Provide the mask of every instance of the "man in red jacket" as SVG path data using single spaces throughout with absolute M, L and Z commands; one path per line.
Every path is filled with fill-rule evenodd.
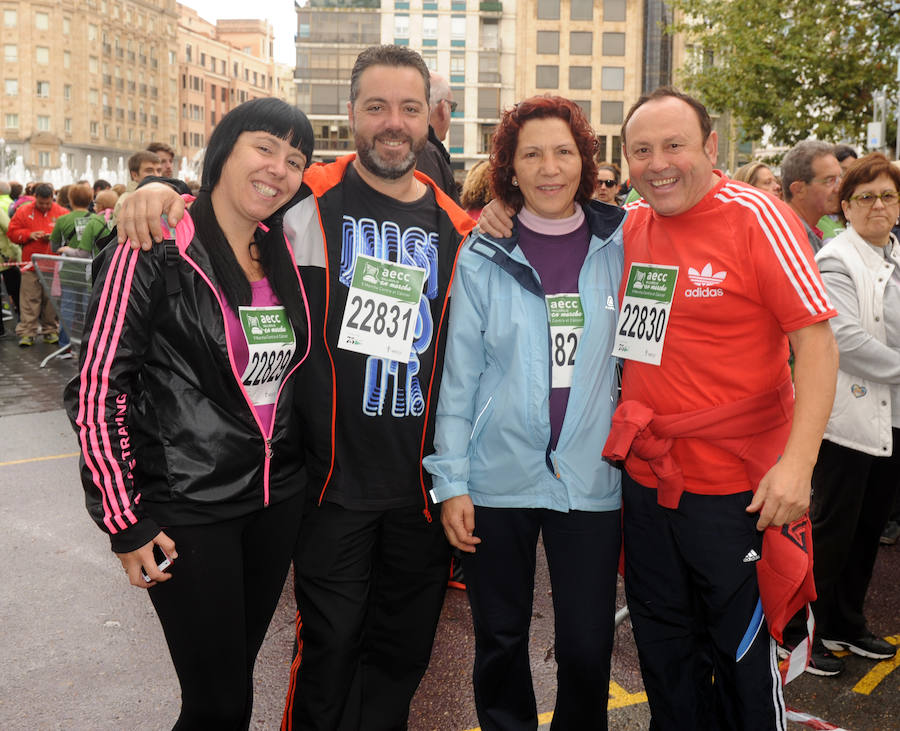
M 35 189 L 35 200 L 19 207 L 10 222 L 7 236 L 12 242 L 22 245 L 22 261 L 27 264 L 22 273 L 20 292 L 20 320 L 16 328 L 20 348 L 32 346 L 40 324 L 44 342 L 51 344 L 59 342 L 57 315 L 30 262 L 34 254 L 50 254 L 50 235 L 57 219 L 68 213 L 66 209 L 53 201 L 53 188 L 48 184 L 41 183 Z

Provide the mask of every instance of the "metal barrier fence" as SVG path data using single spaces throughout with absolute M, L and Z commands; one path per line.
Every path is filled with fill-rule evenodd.
M 32 258 L 34 269 L 44 289 L 50 298 L 58 314 L 60 323 L 69 335 L 72 350 L 76 355 L 81 344 L 88 304 L 92 288 L 91 273 L 92 259 L 34 254 Z M 48 355 L 41 363 L 42 368 L 54 358 L 69 352 L 71 346 L 67 345 Z

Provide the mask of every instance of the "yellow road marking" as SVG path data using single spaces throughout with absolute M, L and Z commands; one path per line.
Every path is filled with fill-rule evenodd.
M 889 674 L 900 665 L 900 651 L 893 658 L 881 661 L 871 670 L 853 687 L 853 691 L 862 694 L 869 695 L 880 682 Z M 884 638 L 888 642 L 896 646 L 900 644 L 900 635 L 896 635 Z
M 72 452 L 74 453 L 69 453 L 24 459 L 0 462 L 0 467 L 43 461 L 68 458 L 79 456 L 81 452 Z
M 608 709 L 616 709 L 647 702 L 647 697 L 646 692 L 630 693 L 615 682 L 611 681 L 609 687 L 609 694 Z M 542 725 L 550 722 L 553 717 L 553 712 L 546 712 L 538 715 L 538 724 Z M 481 731 L 481 727 L 474 727 L 465 731 Z
M 608 704 L 608 709 L 616 709 L 647 702 L 647 694 L 643 691 L 636 693 L 630 693 L 616 683 L 611 681 L 609 691 L 610 698 Z

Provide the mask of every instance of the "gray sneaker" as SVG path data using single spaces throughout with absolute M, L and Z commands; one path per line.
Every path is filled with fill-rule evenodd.
M 822 644 L 829 650 L 835 651 L 848 650 L 852 653 L 862 657 L 878 660 L 892 659 L 896 653 L 896 647 L 870 632 L 854 640 L 842 640 L 822 638 Z
M 885 545 L 895 545 L 900 537 L 900 524 L 896 521 L 890 520 L 886 525 L 880 537 L 880 544 Z

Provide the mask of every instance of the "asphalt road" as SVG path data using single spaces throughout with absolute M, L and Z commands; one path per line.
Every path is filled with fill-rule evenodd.
M 38 365 L 51 346 L 20 350 L 9 335 L 0 339 L 0 553 L 4 557 L 0 579 L 0 730 L 60 729 L 89 731 L 128 728 L 132 731 L 170 728 L 178 712 L 178 689 L 158 622 L 146 594 L 127 585 L 105 538 L 86 515 L 78 482 L 74 436 L 59 403 L 62 386 L 74 372 L 73 361 L 53 361 L 43 370 Z M 804 675 L 786 688 L 788 706 L 852 731 L 900 730 L 900 673 L 895 662 L 876 663 L 850 656 L 846 673 L 834 679 Z M 477 727 L 470 684 L 473 644 L 471 620 L 464 592 L 448 591 L 430 668 L 412 705 L 411 731 L 463 731 Z M 292 645 L 294 611 L 292 595 L 285 591 L 257 663 L 253 729 L 278 729 Z M 627 621 L 618 629 L 609 700 L 610 729 L 647 729 L 649 712 L 644 698 L 631 631 Z M 555 692 L 551 601 L 545 561 L 539 561 L 531 644 L 532 667 L 543 729 L 548 724 Z M 900 645 L 900 547 L 881 548 L 867 608 L 871 629 Z

